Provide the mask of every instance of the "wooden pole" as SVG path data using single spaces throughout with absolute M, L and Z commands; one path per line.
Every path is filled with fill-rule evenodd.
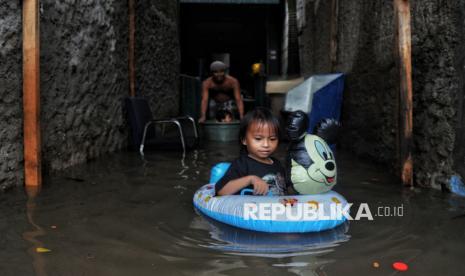
M 400 159 L 401 179 L 404 186 L 413 186 L 413 173 L 412 148 L 412 128 L 413 122 L 412 85 L 412 79 L 411 48 L 410 4 L 408 0 L 394 0 L 394 8 L 396 20 L 396 34 L 398 47 L 400 76 L 399 119 L 399 155 Z
M 42 182 L 41 175 L 41 144 L 40 121 L 40 62 L 39 57 L 40 53 L 39 8 L 38 10 L 39 0 L 24 0 L 23 3 L 23 102 L 24 132 L 24 160 L 25 182 L 26 188 L 31 187 L 40 187 Z
M 330 40 L 330 63 L 331 67 L 330 69 L 332 73 L 335 69 L 336 64 L 337 62 L 337 41 L 338 25 L 338 21 L 339 5 L 338 0 L 332 0 L 331 3 L 331 7 Z
M 128 0 L 128 5 L 129 27 L 129 42 L 128 49 L 129 83 L 130 89 L 129 93 L 132 98 L 136 95 L 135 88 L 135 53 L 134 55 L 135 49 L 135 5 L 134 0 Z

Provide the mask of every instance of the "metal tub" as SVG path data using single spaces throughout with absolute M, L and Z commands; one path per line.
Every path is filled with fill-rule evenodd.
M 235 121 L 228 123 L 224 123 L 213 120 L 206 120 L 202 125 L 204 136 L 207 140 L 214 141 L 219 141 L 223 142 L 232 141 L 236 141 L 238 140 L 240 125 L 240 121 Z

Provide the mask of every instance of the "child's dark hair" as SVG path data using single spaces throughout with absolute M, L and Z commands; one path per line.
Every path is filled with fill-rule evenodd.
M 276 135 L 279 139 L 281 133 L 279 120 L 273 115 L 269 109 L 261 107 L 258 107 L 253 110 L 248 112 L 241 121 L 239 133 L 239 141 L 241 144 L 241 153 L 244 152 L 246 153 L 247 151 L 246 147 L 241 143 L 246 137 L 247 131 L 249 127 L 252 123 L 256 123 L 260 125 L 268 125 L 274 130 Z
M 219 110 L 216 114 L 216 119 L 218 122 L 222 122 L 222 120 L 223 120 L 229 115 L 232 119 L 233 115 L 232 112 L 231 112 L 228 110 L 223 109 Z

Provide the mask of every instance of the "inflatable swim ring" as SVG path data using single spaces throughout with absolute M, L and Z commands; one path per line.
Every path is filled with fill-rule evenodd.
M 206 247 L 223 251 L 254 254 L 252 255 L 263 256 L 262 254 L 269 256 L 275 255 L 284 256 L 311 255 L 320 253 L 327 249 L 347 241 L 351 238 L 347 233 L 349 229 L 349 223 L 345 223 L 335 228 L 320 232 L 302 233 L 272 233 L 253 231 L 243 229 L 222 223 L 208 217 L 197 211 L 200 216 L 193 220 L 191 228 L 196 229 L 200 229 L 208 231 L 210 236 L 213 241 L 209 241 L 205 246 Z
M 343 209 L 348 204 L 345 198 L 332 190 L 322 194 L 308 195 L 278 196 L 274 195 L 269 196 L 239 195 L 215 196 L 215 184 L 207 184 L 198 189 L 195 193 L 193 199 L 194 206 L 202 213 L 211 218 L 226 224 L 249 230 L 264 232 L 279 233 L 294 233 L 317 232 L 334 228 L 347 220 L 344 216 L 334 216 L 335 205 Z M 257 213 L 253 214 L 252 210 L 259 210 L 263 206 L 277 206 L 282 205 L 285 212 L 275 212 L 275 215 L 270 215 L 265 218 Z M 317 218 L 302 215 L 306 211 L 305 204 L 315 208 L 320 216 Z M 220 178 L 213 167 L 211 179 L 213 183 Z M 322 214 L 325 219 L 320 219 Z

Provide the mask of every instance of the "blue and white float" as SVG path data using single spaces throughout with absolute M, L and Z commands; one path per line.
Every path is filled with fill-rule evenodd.
M 335 228 L 320 232 L 298 233 L 273 233 L 253 231 L 243 229 L 222 223 L 208 217 L 199 212 L 199 216 L 191 222 L 190 228 L 208 231 L 211 239 L 206 243 L 202 245 L 208 248 L 215 249 L 225 252 L 236 252 L 240 254 L 250 254 L 251 256 L 282 257 L 287 257 L 307 255 L 318 255 L 325 252 L 331 248 L 349 240 L 351 235 L 348 235 L 349 223 L 345 223 Z
M 212 172 L 211 183 L 203 186 L 195 192 L 193 199 L 194 206 L 203 214 L 213 219 L 223 223 L 245 229 L 263 232 L 280 233 L 294 233 L 317 232 L 337 227 L 346 221 L 346 218 L 340 211 L 348 207 L 348 203 L 344 197 L 333 191 L 329 191 L 321 194 L 305 195 L 290 195 L 286 196 L 268 195 L 270 196 L 240 195 L 215 196 L 215 182 L 222 177 L 228 166 L 226 163 L 220 163 L 223 165 L 213 167 Z M 315 213 L 309 215 L 307 211 L 313 208 Z

